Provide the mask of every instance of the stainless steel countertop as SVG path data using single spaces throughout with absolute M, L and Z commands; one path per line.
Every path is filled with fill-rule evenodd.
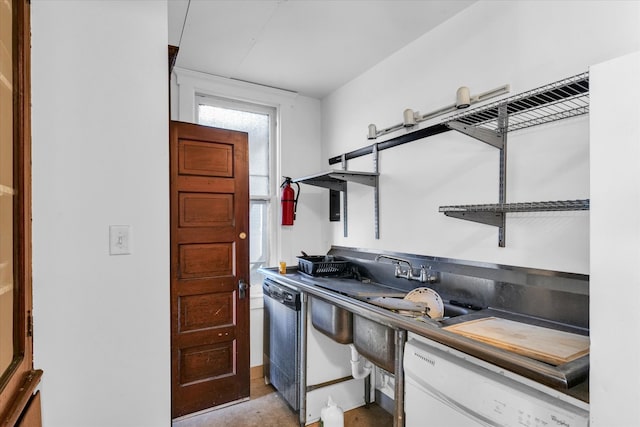
M 494 316 L 554 328 L 554 324 L 514 313 L 489 308 L 452 318 L 441 322 L 429 319 L 417 319 L 405 316 L 340 293 L 326 289 L 323 285 L 331 288 L 331 281 L 344 280 L 309 276 L 299 272 L 296 267 L 287 267 L 287 274 L 279 274 L 277 268 L 260 268 L 259 272 L 285 285 L 291 286 L 313 296 L 324 300 L 353 313 L 394 329 L 406 330 L 453 348 L 570 395 L 585 402 L 589 402 L 588 384 L 589 356 L 587 355 L 562 365 L 554 366 L 450 332 L 441 327 L 483 317 Z

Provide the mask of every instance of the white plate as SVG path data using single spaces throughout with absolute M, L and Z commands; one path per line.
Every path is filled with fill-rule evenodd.
M 431 318 L 439 318 L 444 316 L 444 305 L 442 300 L 438 293 L 432 289 L 424 287 L 421 287 L 413 289 L 403 298 L 412 302 L 425 304 L 428 308 L 428 316 Z

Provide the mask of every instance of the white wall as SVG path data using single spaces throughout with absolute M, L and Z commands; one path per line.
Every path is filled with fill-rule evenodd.
M 366 139 L 368 123 L 374 123 L 380 129 L 402 122 L 402 112 L 406 107 L 425 113 L 453 103 L 458 86 L 469 86 L 473 95 L 509 83 L 512 95 L 586 71 L 590 65 L 640 49 L 640 2 L 575 1 L 531 2 L 480 1 L 377 65 L 323 100 L 323 155 L 324 159 L 371 144 Z M 375 241 L 373 231 L 373 198 L 370 188 L 352 184 L 349 194 L 349 238 L 342 237 L 342 223 L 331 223 L 333 244 L 449 257 L 582 273 L 589 273 L 589 213 L 585 212 L 511 214 L 507 215 L 506 248 L 499 248 L 497 228 L 447 217 L 437 210 L 442 205 L 498 202 L 498 151 L 492 147 L 455 132 L 447 133 L 380 152 L 380 239 Z M 508 134 L 507 203 L 589 198 L 589 148 L 588 117 L 583 118 Z M 349 169 L 372 171 L 371 155 L 349 161 Z M 404 131 L 378 139 L 383 141 Z M 440 122 L 435 120 L 422 125 Z
M 35 339 L 35 366 L 45 371 L 41 384 L 44 427 L 153 427 L 170 425 L 169 216 L 168 157 L 167 1 L 33 1 L 32 6 L 33 160 L 33 276 Z M 130 224 L 134 233 L 132 255 L 108 256 L 108 225 Z
M 589 128 L 588 116 L 509 134 L 507 202 L 589 198 L 593 191 L 592 212 L 513 214 L 507 216 L 507 247 L 498 249 L 496 228 L 449 218 L 438 212 L 439 205 L 497 202 L 498 159 L 496 149 L 452 132 L 380 152 L 381 240 L 372 238 L 372 198 L 370 189 L 352 186 L 349 196 L 350 220 L 349 238 L 343 238 L 341 225 L 333 225 L 333 243 L 337 244 L 518 265 L 589 274 L 591 278 L 591 404 L 593 425 L 638 426 L 638 347 L 638 273 L 634 270 L 638 260 L 638 221 L 633 206 L 638 205 L 638 87 L 638 59 L 626 60 L 620 79 L 610 77 L 620 72 L 616 61 L 593 69 L 592 120 L 599 120 Z M 640 50 L 640 2 L 501 2 L 481 2 L 466 10 L 330 95 L 323 102 L 323 157 L 333 156 L 370 144 L 366 139 L 367 124 L 376 123 L 379 129 L 401 122 L 403 109 L 410 108 L 425 113 L 453 103 L 456 88 L 465 84 L 475 94 L 508 83 L 515 94 L 589 70 L 589 66 Z M 349 161 L 350 170 L 372 170 L 371 156 Z M 627 104 L 614 105 L 619 97 L 627 97 Z
M 172 119 L 196 124 L 195 95 L 210 95 L 275 107 L 277 111 L 277 140 L 273 150 L 276 181 L 271 183 L 272 191 L 275 196 L 272 200 L 271 219 L 272 254 L 269 265 L 274 266 L 281 260 L 290 265 L 297 265 L 297 257 L 303 249 L 307 253 L 327 253 L 329 246 L 325 226 L 328 210 L 327 202 L 323 199 L 324 192 L 320 189 L 303 185 L 294 226 L 281 226 L 279 198 L 281 176 L 298 177 L 309 173 L 309 167 L 314 171 L 329 169 L 326 160 L 321 158 L 320 129 L 320 101 L 294 93 L 188 70 L 175 68 L 172 78 Z M 262 292 L 261 283 L 251 283 L 251 356 L 250 363 L 251 367 L 262 365 Z
M 640 96 L 640 52 L 593 66 L 590 72 L 591 121 L 591 273 L 590 278 L 591 322 L 590 326 L 591 344 L 590 358 L 592 366 L 590 384 L 592 426 L 639 426 L 640 422 L 640 337 L 638 331 L 640 312 L 637 307 L 640 300 L 640 272 L 637 267 L 640 256 L 640 172 L 640 108 L 637 103 Z

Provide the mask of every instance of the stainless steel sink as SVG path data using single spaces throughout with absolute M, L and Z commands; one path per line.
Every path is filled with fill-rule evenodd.
M 353 315 L 353 343 L 359 353 L 368 359 L 373 363 L 391 373 L 395 372 L 395 336 L 394 329 L 358 315 Z M 458 316 L 468 314 L 469 310 L 465 308 L 448 304 L 444 304 L 444 318 L 449 318 Z
M 395 369 L 395 334 L 393 329 L 334 305 L 319 298 L 310 297 L 311 313 L 311 319 L 313 327 L 336 342 L 343 344 L 354 344 L 358 352 L 375 364 L 389 372 L 394 373 Z M 444 318 L 449 318 L 467 314 L 471 312 L 466 308 L 444 303 Z
M 376 365 L 391 373 L 395 373 L 395 336 L 394 329 L 357 315 L 353 315 L 353 343 L 359 353 Z
M 316 329 L 335 341 L 342 344 L 349 344 L 353 342 L 353 317 L 352 313 L 346 310 L 320 299 L 311 297 L 310 299 L 311 305 L 311 314 L 312 324 Z

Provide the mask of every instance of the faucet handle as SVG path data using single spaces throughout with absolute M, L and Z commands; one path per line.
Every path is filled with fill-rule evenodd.
M 420 271 L 419 280 L 421 283 L 427 283 L 429 280 L 429 278 L 425 265 L 421 265 L 420 267 Z
M 420 282 L 425 283 L 436 283 L 438 280 L 438 275 L 437 273 L 431 274 L 431 266 L 428 267 L 428 268 L 423 265 L 421 265 L 420 272 Z
M 400 277 L 402 274 L 401 266 L 399 261 L 394 261 L 395 269 L 394 273 L 395 277 Z

